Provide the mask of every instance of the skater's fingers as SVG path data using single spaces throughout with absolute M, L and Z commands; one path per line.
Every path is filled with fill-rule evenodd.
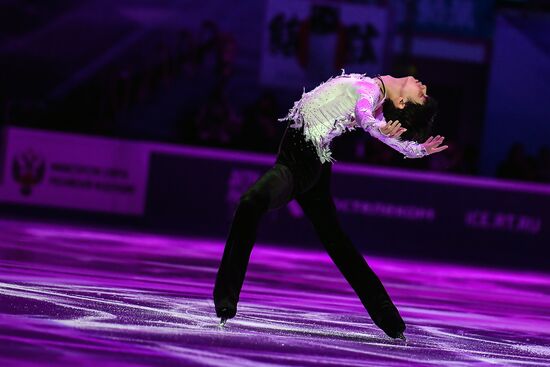
M 397 132 L 400 128 L 401 124 L 400 126 L 400 123 L 397 122 L 393 127 L 392 130 L 393 133 L 397 133 Z
M 438 147 L 439 145 L 443 143 L 444 137 L 440 137 L 435 143 L 434 147 Z
M 440 144 L 441 143 L 440 139 L 441 137 L 442 136 L 438 135 L 429 143 L 432 147 L 434 147 Z
M 404 128 L 401 129 L 394 135 L 392 137 L 396 138 L 398 137 L 406 131 L 406 129 L 402 129 Z

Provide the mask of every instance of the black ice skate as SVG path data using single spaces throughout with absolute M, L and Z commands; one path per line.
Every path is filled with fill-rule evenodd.
M 378 302 L 370 307 L 369 307 L 368 311 L 371 318 L 375 324 L 389 336 L 392 338 L 399 338 L 403 340 L 407 340 L 403 334 L 406 328 L 406 326 L 397 309 L 390 299 L 384 296 L 379 298 Z
M 216 310 L 217 316 L 220 317 L 220 324 L 219 324 L 222 328 L 226 323 L 228 319 L 233 318 L 236 314 L 236 308 L 233 306 L 225 306 L 218 309 L 218 307 Z

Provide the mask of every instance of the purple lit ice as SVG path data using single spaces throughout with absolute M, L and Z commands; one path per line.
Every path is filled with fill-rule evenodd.
M 306 250 L 258 243 L 253 251 L 236 318 L 229 320 L 225 328 L 219 327 L 212 300 L 214 280 L 224 244 L 221 240 L 175 237 L 99 229 L 3 221 L 0 226 L 0 366 L 56 365 L 71 366 L 317 366 L 550 366 L 550 275 L 373 257 L 365 254 L 367 260 L 382 280 L 407 324 L 406 342 L 391 339 L 374 325 L 357 297 L 322 249 Z

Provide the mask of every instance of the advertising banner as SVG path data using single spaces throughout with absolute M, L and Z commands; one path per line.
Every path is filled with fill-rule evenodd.
M 385 7 L 355 4 L 322 2 L 303 0 L 269 0 L 268 4 L 262 46 L 261 82 L 266 85 L 288 87 L 304 86 L 310 87 L 329 77 L 340 73 L 343 68 L 348 72 L 356 72 L 375 75 L 381 72 L 383 66 L 387 33 L 387 21 L 388 13 Z
M 389 254 L 393 256 L 432 258 L 503 265 L 547 266 L 547 245 L 550 241 L 550 186 L 450 175 L 340 163 L 333 165 L 332 193 L 342 226 L 358 248 L 371 253 Z M 152 149 L 151 173 L 148 191 L 147 222 L 155 227 L 176 230 L 191 235 L 226 238 L 233 215 L 241 196 L 273 163 L 276 158 L 247 159 L 247 155 L 238 156 L 221 153 L 166 153 Z M 297 202 L 292 200 L 287 206 L 267 213 L 262 219 L 258 233 L 258 241 L 297 246 L 310 245 L 318 248 L 322 246 Z
M 4 154 L 3 178 L 0 188 L 0 201 L 27 206 L 42 206 L 138 216 L 145 228 L 224 240 L 227 236 L 240 197 L 275 163 L 275 156 L 208 148 L 188 147 L 148 143 L 137 143 L 51 132 L 12 128 L 7 130 L 7 144 L 2 146 Z M 340 162 L 333 165 L 331 190 L 341 226 L 357 247 L 366 253 L 509 266 L 548 269 L 548 244 L 550 240 L 550 189 L 548 185 L 354 164 Z M 281 209 L 266 212 L 260 223 L 257 241 L 282 245 L 323 247 L 297 201 L 293 200 Z
M 493 29 L 495 0 L 417 0 L 413 1 L 403 0 L 392 0 L 391 2 L 398 27 L 401 31 L 411 31 L 411 26 L 415 33 L 436 35 L 441 37 L 458 38 L 463 37 L 473 39 L 490 39 L 493 33 Z
M 18 204 L 48 206 L 96 211 L 118 214 L 142 215 L 144 210 L 144 198 L 148 169 L 148 152 L 142 144 L 111 139 L 88 137 L 64 133 L 15 128 L 10 128 L 5 130 L 3 180 L 0 189 L 0 201 Z

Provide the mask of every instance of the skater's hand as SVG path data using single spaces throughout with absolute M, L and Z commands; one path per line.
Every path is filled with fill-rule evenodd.
M 444 138 L 438 134 L 435 138 L 432 136 L 429 138 L 423 143 L 420 145 L 424 146 L 428 154 L 431 154 L 439 152 L 444 150 L 448 148 L 448 146 L 446 145 L 439 147 L 438 146 L 443 142 Z
M 381 133 L 387 136 L 395 138 L 399 137 L 403 132 L 407 130 L 401 126 L 398 120 L 394 121 L 390 120 L 386 125 L 380 128 Z

